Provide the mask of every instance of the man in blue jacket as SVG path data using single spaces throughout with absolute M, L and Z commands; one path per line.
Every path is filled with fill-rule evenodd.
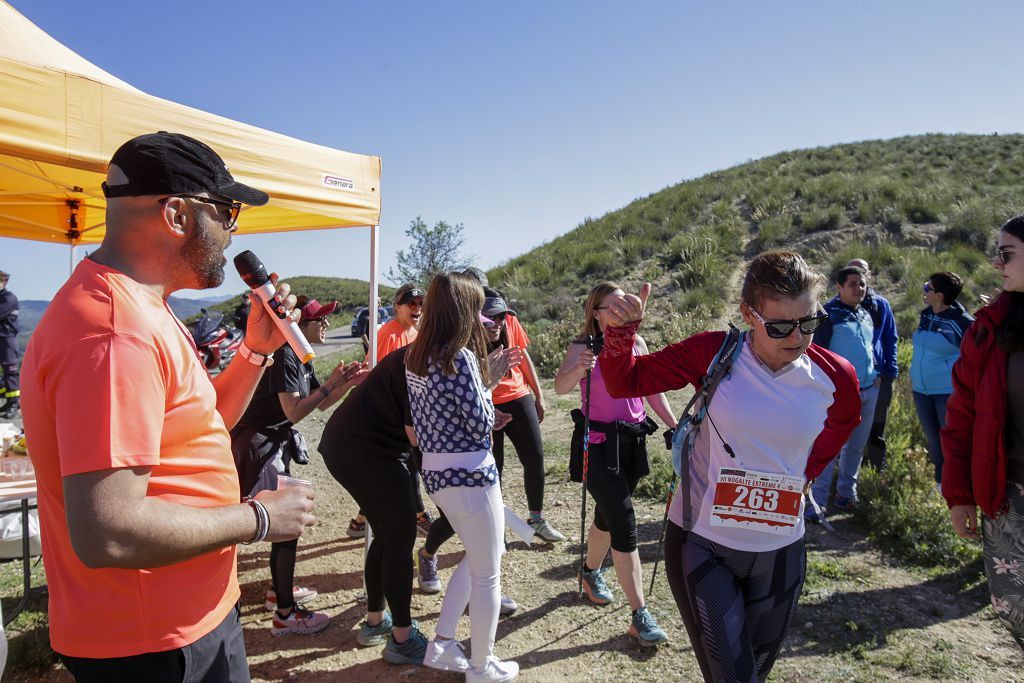
M 835 279 L 837 295 L 824 306 L 829 317 L 814 335 L 814 343 L 830 350 L 848 360 L 856 371 L 860 385 L 861 421 L 851 434 L 837 458 L 829 463 L 815 481 L 811 490 L 815 501 L 819 503 L 823 512 L 828 501 L 836 462 L 839 462 L 834 506 L 840 510 L 852 510 L 858 505 L 857 492 L 857 479 L 865 445 L 871 430 L 880 381 L 873 350 L 873 323 L 870 314 L 862 304 L 867 292 L 866 273 L 861 267 L 847 266 L 838 272 Z M 806 507 L 805 516 L 808 521 L 821 522 L 811 505 Z
M 868 289 L 862 305 L 870 313 L 874 327 L 872 344 L 876 363 L 881 379 L 872 427 L 865 453 L 864 460 L 880 470 L 885 464 L 886 446 L 884 435 L 888 412 L 892 396 L 892 387 L 899 371 L 897 358 L 898 336 L 894 317 L 890 303 L 870 287 L 872 274 L 867 261 L 863 259 L 853 259 L 847 265 L 863 268 Z

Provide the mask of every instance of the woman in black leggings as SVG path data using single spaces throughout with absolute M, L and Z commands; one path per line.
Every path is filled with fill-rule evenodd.
M 518 348 L 522 350 L 523 361 L 500 378 L 492 389 L 492 398 L 495 408 L 511 416 L 511 420 L 504 428 L 494 430 L 492 450 L 499 471 L 503 469 L 505 452 L 505 435 L 511 440 L 524 471 L 524 484 L 529 510 L 528 522 L 540 538 L 550 542 L 564 541 L 565 537 L 546 520 L 543 514 L 545 474 L 543 446 L 540 429 L 544 416 L 545 407 L 542 393 L 532 361 L 526 348 L 529 344 L 529 338 L 501 293 L 485 286 L 485 299 L 482 314 L 495 323 L 487 328 L 490 353 L 500 349 Z
M 290 463 L 305 455 L 305 444 L 293 426 L 318 407 L 323 409 L 337 401 L 366 371 L 361 363 L 340 364 L 322 386 L 318 380 L 311 361 L 304 364 L 287 345 L 276 352 L 274 362 L 259 382 L 249 405 L 235 428 L 231 430 L 232 450 L 239 476 L 241 491 L 250 496 L 264 490 L 277 490 L 279 474 L 290 474 Z M 266 608 L 275 611 L 271 631 L 275 635 L 315 633 L 327 627 L 331 618 L 325 613 L 313 612 L 299 606 L 318 596 L 314 588 L 293 585 L 298 540 L 272 543 L 270 561 L 272 588 L 266 592 Z M 299 329 L 311 344 L 323 344 L 328 326 L 327 316 L 337 307 L 337 301 L 327 306 L 300 295 L 296 306 L 301 312 Z
M 658 427 L 645 413 L 641 399 L 615 399 L 608 394 L 591 346 L 586 343 L 601 334 L 607 327 L 607 302 L 623 293 L 616 284 L 605 282 L 592 288 L 585 305 L 585 323 L 581 336 L 570 345 L 555 380 L 555 391 L 560 394 L 569 393 L 578 387 L 581 395 L 582 410 L 590 413 L 589 461 L 583 465 L 584 416 L 580 410 L 572 411 L 576 427 L 573 436 L 570 475 L 574 481 L 583 482 L 582 469 L 587 466 L 587 491 L 594 497 L 595 509 L 594 522 L 589 532 L 585 565 L 582 569 L 584 590 L 591 602 L 600 605 L 610 604 L 613 595 L 603 579 L 602 567 L 610 547 L 616 573 L 633 613 L 629 633 L 645 646 L 654 646 L 668 639 L 646 607 L 642 586 L 642 573 L 637 544 L 636 522 L 631 496 L 639 479 L 649 473 L 645 438 Z M 675 428 L 676 421 L 665 397 L 659 392 L 651 392 L 646 396 L 648 404 L 668 426 Z M 642 339 L 637 338 L 634 350 L 635 354 L 645 354 L 648 350 Z M 586 383 L 590 380 L 590 406 L 587 405 Z
M 406 426 L 410 424 L 404 362 L 407 348 L 402 348 L 385 356 L 336 411 L 325 426 L 319 449 L 331 474 L 352 496 L 366 515 L 373 537 L 365 558 L 364 575 L 367 598 L 367 618 L 361 625 L 356 639 L 363 647 L 386 643 L 382 658 L 393 664 L 422 664 L 428 642 L 412 621 L 410 611 L 413 570 L 412 556 L 416 535 L 416 502 L 412 485 L 414 464 L 411 460 L 412 447 Z

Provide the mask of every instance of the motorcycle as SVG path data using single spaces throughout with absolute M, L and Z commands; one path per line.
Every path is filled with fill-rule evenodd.
M 205 309 L 201 309 L 201 314 L 191 326 L 191 332 L 201 359 L 209 373 L 222 371 L 230 362 L 236 354 L 244 338 L 244 332 L 225 322 L 221 313 L 215 311 L 211 314 Z

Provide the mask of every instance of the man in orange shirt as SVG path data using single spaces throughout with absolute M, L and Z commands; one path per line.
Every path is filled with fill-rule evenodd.
M 245 409 L 264 370 L 284 340 L 261 303 L 253 306 L 239 358 L 211 382 L 188 332 L 167 306 L 166 298 L 177 289 L 217 287 L 224 281 L 224 256 L 242 204 L 263 205 L 269 196 L 234 181 L 220 157 L 205 144 L 183 135 L 160 132 L 131 139 L 114 153 L 103 188 L 107 201 L 105 237 L 102 246 L 82 261 L 51 303 L 31 339 L 23 365 L 24 424 L 38 483 L 44 562 L 48 582 L 51 643 L 77 681 L 250 681 L 237 605 L 236 543 L 292 540 L 314 523 L 312 492 L 303 486 L 262 493 L 253 501 L 239 503 L 239 486 L 227 433 Z M 275 294 L 287 310 L 295 305 L 283 283 Z

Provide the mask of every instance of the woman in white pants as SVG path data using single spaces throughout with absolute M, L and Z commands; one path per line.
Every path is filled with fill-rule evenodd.
M 503 551 L 504 513 L 497 469 L 491 450 L 491 434 L 494 424 L 494 408 L 487 388 L 486 338 L 480 319 L 484 290 L 474 278 L 457 273 L 443 273 L 433 279 L 426 296 L 429 303 L 420 322 L 419 334 L 406 354 L 406 374 L 413 426 L 418 445 L 423 454 L 422 474 L 425 490 L 448 519 L 467 551 L 449 582 L 433 641 L 428 646 L 424 665 L 449 671 L 465 671 L 466 681 L 510 681 L 518 675 L 518 663 L 499 660 L 493 653 L 500 601 L 500 561 Z M 470 620 L 472 659 L 468 662 L 455 638 L 457 624 L 468 603 Z

